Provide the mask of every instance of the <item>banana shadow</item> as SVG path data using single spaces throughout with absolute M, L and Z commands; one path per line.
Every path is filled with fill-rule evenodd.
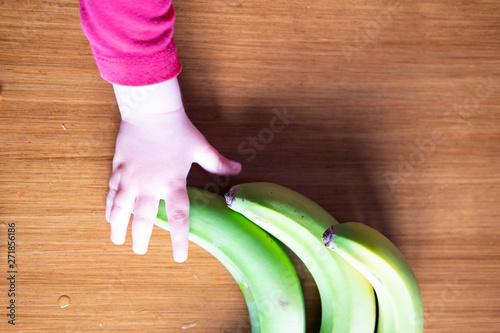
M 203 111 L 192 108 L 193 122 L 214 146 L 225 156 L 240 161 L 243 166 L 242 174 L 227 178 L 207 175 L 200 167 L 193 167 L 192 183 L 202 187 L 216 178 L 220 179 L 221 189 L 218 193 L 223 194 L 234 184 L 261 181 L 276 183 L 290 188 L 306 196 L 317 203 L 330 213 L 340 222 L 355 221 L 365 223 L 385 234 L 391 235 L 391 221 L 384 208 L 380 192 L 387 192 L 388 188 L 381 188 L 383 178 L 378 169 L 375 149 L 369 139 L 360 138 L 350 131 L 351 125 L 345 121 L 341 125 L 335 118 L 335 112 L 328 112 L 332 120 L 325 122 L 307 120 L 308 108 L 297 109 L 288 106 L 286 112 L 293 114 L 294 118 L 279 131 L 272 132 L 272 128 L 281 126 L 280 121 L 276 115 L 276 108 L 262 107 L 244 107 L 244 115 L 250 115 L 247 120 L 235 125 L 220 120 L 216 114 L 212 119 L 197 119 L 200 112 L 217 113 L 216 108 L 208 106 Z M 337 123 L 336 128 L 345 128 L 344 132 L 336 130 L 333 135 L 327 123 Z
M 201 187 L 223 195 L 233 184 L 261 181 L 276 183 L 290 188 L 304 195 L 319 204 L 340 222 L 356 221 L 366 224 L 389 236 L 393 224 L 384 207 L 380 194 L 388 188 L 382 188 L 381 176 L 377 169 L 376 149 L 369 138 L 358 136 L 352 130 L 354 123 L 360 120 L 344 115 L 339 118 L 336 110 L 326 110 L 319 112 L 311 107 L 287 107 L 287 112 L 294 116 L 287 125 L 279 122 L 275 108 L 264 106 L 253 106 L 239 107 L 236 111 L 245 118 L 233 124 L 220 120 L 216 109 L 209 106 L 203 110 L 193 107 L 192 112 L 195 124 L 213 145 L 224 155 L 242 162 L 243 168 L 241 175 L 230 177 L 210 176 L 199 167 L 193 167 L 189 180 L 190 185 Z M 307 332 L 319 332 L 321 319 L 320 297 L 312 277 L 301 261 L 292 252 L 288 251 L 300 277 L 305 297 L 307 317 Z M 214 112 L 211 119 L 206 119 L 207 115 L 198 115 L 203 112 Z M 317 118 L 317 114 L 324 114 L 324 119 Z M 268 101 L 262 105 L 270 105 Z

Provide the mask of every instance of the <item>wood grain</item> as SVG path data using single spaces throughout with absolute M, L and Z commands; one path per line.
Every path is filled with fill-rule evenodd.
M 230 184 L 263 180 L 285 185 L 313 199 L 341 221 L 359 221 L 375 227 L 389 237 L 407 257 L 421 285 L 425 310 L 425 332 L 500 332 L 500 229 L 499 225 L 500 81 L 500 7 L 497 1 L 377 1 L 373 0 L 263 1 L 175 1 L 176 17 L 175 38 L 184 70 L 179 77 L 187 110 L 194 123 L 221 152 L 244 163 L 244 173 L 229 180 Z M 177 332 L 186 324 L 191 332 L 249 332 L 248 315 L 241 291 L 223 266 L 202 249 L 191 243 L 189 261 L 176 265 L 171 258 L 169 234 L 156 228 L 146 256 L 132 255 L 130 238 L 122 247 L 109 242 L 109 228 L 104 219 L 104 204 L 119 117 L 111 86 L 100 78 L 88 45 L 80 27 L 77 1 L 0 1 L 0 251 L 1 331 L 40 332 L 124 331 Z M 16 327 L 7 324 L 7 223 L 16 223 Z M 263 135 L 276 111 L 286 109 L 294 118 L 254 155 L 245 149 L 248 137 Z M 298 263 L 308 309 L 308 331 L 317 332 L 320 320 L 319 297 L 309 274 Z M 194 186 L 211 188 L 222 194 L 228 189 L 227 179 L 213 178 L 194 165 L 188 182 Z M 58 298 L 67 294 L 72 303 L 60 309 Z

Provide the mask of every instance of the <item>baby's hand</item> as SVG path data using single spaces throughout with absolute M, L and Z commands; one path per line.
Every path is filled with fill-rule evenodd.
M 109 191 L 106 204 L 106 218 L 111 226 L 111 240 L 116 244 L 124 244 L 130 215 L 134 214 L 132 225 L 133 251 L 138 254 L 146 253 L 157 213 L 160 199 L 165 199 L 170 228 L 174 260 L 178 262 L 186 261 L 188 250 L 189 216 L 189 201 L 186 188 L 186 178 L 193 162 L 197 163 L 209 172 L 224 175 L 234 175 L 239 173 L 241 169 L 240 163 L 229 160 L 219 154 L 189 120 L 182 106 L 177 109 L 162 113 L 150 113 L 145 112 L 129 114 L 122 120 L 116 143 L 112 174 L 109 184 Z

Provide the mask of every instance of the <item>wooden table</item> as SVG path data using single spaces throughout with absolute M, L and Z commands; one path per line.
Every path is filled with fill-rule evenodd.
M 362 221 L 387 235 L 407 257 L 421 285 L 425 310 L 425 332 L 500 332 L 500 228 L 499 224 L 500 82 L 500 8 L 497 1 L 378 1 L 372 0 L 308 1 L 175 1 L 176 19 L 175 38 L 184 70 L 179 77 L 186 108 L 193 122 L 222 153 L 243 163 L 243 173 L 230 179 L 230 184 L 257 181 L 277 182 L 310 197 L 341 221 Z M 0 302 L 1 314 L 0 331 L 41 332 L 127 331 L 160 332 L 183 331 L 183 324 L 192 332 L 250 332 L 245 301 L 236 283 L 221 264 L 195 244 L 190 244 L 190 257 L 185 264 L 173 263 L 168 232 L 155 228 L 149 252 L 144 256 L 133 255 L 130 236 L 124 246 L 114 246 L 109 239 L 109 227 L 104 218 L 107 183 L 120 119 L 111 86 L 101 79 L 80 25 L 77 0 L 25 1 L 3 0 L 0 5 L 0 258 Z M 269 125 L 275 111 L 286 109 L 295 118 L 251 159 L 241 146 Z M 16 326 L 7 324 L 8 288 L 7 244 L 8 224 L 15 224 L 16 241 L 15 258 Z M 309 274 L 298 264 L 308 310 L 308 331 L 317 332 L 320 320 L 319 297 Z M 214 178 L 194 165 L 188 184 L 216 189 L 221 195 L 227 190 L 226 179 Z M 65 294 L 71 299 L 69 305 L 61 308 L 58 299 Z

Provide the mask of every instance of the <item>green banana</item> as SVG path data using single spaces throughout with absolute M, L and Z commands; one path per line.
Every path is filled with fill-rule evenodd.
M 324 232 L 323 239 L 325 245 L 341 256 L 367 278 L 375 289 L 379 310 L 377 329 L 377 333 L 421 333 L 423 329 L 423 308 L 420 290 L 416 279 L 406 259 L 392 242 L 376 230 L 363 224 L 354 222 L 350 222 L 333 225 Z
M 223 197 L 199 189 L 188 187 L 188 193 L 190 200 L 190 240 L 194 242 L 215 256 L 229 271 L 238 283 L 244 295 L 249 310 L 252 333 L 305 332 L 305 313 L 303 295 L 298 277 L 290 260 L 283 248 L 267 233 L 241 215 L 227 208 Z M 164 229 L 169 230 L 165 208 L 165 203 L 161 201 L 155 224 Z
M 235 186 L 225 195 L 228 207 L 242 214 L 284 243 L 302 260 L 311 273 L 318 287 L 321 299 L 322 313 L 321 333 L 371 333 L 375 332 L 376 312 L 373 288 L 365 278 L 339 256 L 327 249 L 321 240 L 324 230 L 332 225 L 339 223 L 335 219 L 318 205 L 309 199 L 287 188 L 271 183 L 248 183 Z M 286 332 L 282 330 L 276 332 Z

